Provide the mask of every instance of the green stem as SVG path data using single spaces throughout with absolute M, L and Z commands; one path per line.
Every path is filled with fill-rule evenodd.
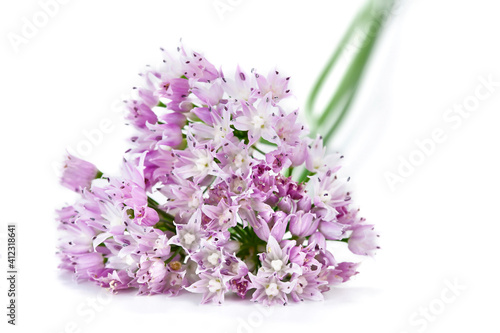
M 367 36 L 363 42 L 360 50 L 356 55 L 353 60 L 340 84 L 338 89 L 332 97 L 319 118 L 317 124 L 320 126 L 325 123 L 328 118 L 334 114 L 333 110 L 335 110 L 345 97 L 351 90 L 359 84 L 360 79 L 366 66 L 380 28 L 380 24 L 374 20 L 370 26 L 375 25 L 375 32 L 374 36 Z
M 266 153 L 262 151 L 262 150 L 258 148 L 254 145 L 255 146 L 252 146 L 253 149 L 265 156 L 266 154 Z
M 153 209 L 158 213 L 160 220 L 156 223 L 154 227 L 164 231 L 169 231 L 175 233 L 176 233 L 176 228 L 174 224 L 174 217 L 163 210 L 159 208 L 159 203 L 155 201 L 155 200 L 148 196 L 147 201 L 148 199 L 148 206 Z
M 336 119 L 334 123 L 323 138 L 323 141 L 325 145 L 329 142 L 330 139 L 337 130 L 347 114 L 356 93 L 356 89 L 354 89 L 346 102 L 339 115 Z
M 345 118 L 349 110 L 360 84 L 360 80 L 378 36 L 382 24 L 375 19 L 371 26 L 374 30 L 374 36 L 368 36 L 364 42 L 362 48 L 354 60 L 351 67 L 346 74 L 346 77 L 350 77 L 354 79 L 345 80 L 345 86 L 338 90 L 343 94 L 338 94 L 338 100 L 333 101 L 333 99 L 337 97 L 337 95 L 332 98 L 331 105 L 328 107 L 337 108 L 340 112 L 340 113 L 326 133 L 324 137 L 324 144 L 327 144 L 333 135 L 338 129 Z M 325 119 L 320 120 L 320 123 L 326 123 L 326 117 L 321 117 Z M 341 109 L 338 109 L 341 102 L 345 102 Z M 328 112 L 325 110 L 324 116 L 328 116 Z
M 367 14 L 367 9 L 369 6 L 365 5 L 362 10 L 358 13 L 356 17 L 352 22 L 347 31 L 340 42 L 321 73 L 309 95 L 306 104 L 305 110 L 306 114 L 312 115 L 314 107 L 316 102 L 317 96 L 323 85 L 328 76 L 332 70 L 338 59 L 344 50 L 349 41 L 352 37 L 355 31 L 358 27 L 360 22 L 362 22 Z
M 385 0 L 381 1 L 371 0 L 362 9 L 354 20 L 321 74 L 311 92 L 306 105 L 306 111 L 312 114 L 318 94 L 323 87 L 326 79 L 332 70 L 338 59 L 346 47 L 351 43 L 357 29 L 361 29 L 366 32 L 366 36 L 349 65 L 340 82 L 336 91 L 330 99 L 325 107 L 313 124 L 311 134 L 313 136 L 325 131 L 328 133 L 327 138 L 330 139 L 344 120 L 352 103 L 361 80 L 363 74 L 373 50 L 375 43 L 379 36 L 383 25 L 387 18 L 387 14 L 394 4 L 395 0 Z
M 260 137 L 259 142 L 264 144 L 267 145 L 275 147 L 279 146 L 278 145 L 274 143 L 268 141 L 262 138 L 261 139 Z
M 182 249 L 183 248 L 179 246 L 176 250 L 165 262 L 165 264 L 169 264 L 180 252 Z
M 214 176 L 212 176 L 213 178 L 211 182 L 206 187 L 203 191 L 203 195 L 204 194 L 210 189 L 212 185 L 215 181 L 218 178 Z
M 314 175 L 315 173 L 308 170 L 309 169 L 304 168 L 303 172 L 302 173 L 296 182 L 301 183 L 306 181 L 308 176 Z
M 148 196 L 148 206 L 152 208 L 158 213 L 161 218 L 169 222 L 173 222 L 174 220 L 174 216 L 171 215 L 159 208 L 159 203 L 155 201 L 155 200 Z

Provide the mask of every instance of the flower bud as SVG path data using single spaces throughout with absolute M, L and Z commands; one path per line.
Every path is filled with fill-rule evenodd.
M 62 176 L 60 181 L 62 185 L 78 193 L 81 189 L 90 187 L 92 181 L 100 174 L 102 175 L 94 164 L 91 163 L 78 158 L 68 153 L 66 159 Z
M 252 225 L 254 231 L 257 236 L 261 239 L 265 241 L 269 238 L 270 232 L 269 226 L 267 222 L 262 218 L 261 218 L 259 214 L 256 219 L 256 225 Z
M 289 157 L 292 163 L 292 167 L 294 167 L 302 165 L 305 161 L 307 156 L 307 145 L 305 141 L 301 141 L 296 147 L 294 147 L 291 154 L 289 154 Z
M 324 220 L 320 223 L 319 228 L 320 232 L 322 232 L 326 239 L 331 240 L 341 240 L 344 235 L 344 233 L 345 225 L 339 223 L 335 221 L 324 221 Z
M 267 223 L 269 223 L 273 217 L 274 216 L 274 212 L 271 210 L 268 210 L 260 212 L 259 213 L 258 215 Z
M 275 213 L 273 220 L 274 224 L 272 227 L 271 231 L 271 235 L 276 239 L 282 239 L 286 231 L 287 223 L 288 225 L 289 216 L 285 213 L 281 211 L 279 211 Z
M 297 204 L 288 196 L 286 196 L 282 198 L 282 199 L 278 204 L 278 208 L 282 211 L 288 214 L 295 212 Z
M 311 235 L 318 229 L 319 219 L 316 218 L 314 214 L 310 213 L 304 213 L 303 211 L 299 211 L 295 215 L 291 217 L 290 222 L 289 230 L 293 235 L 301 237 L 305 237 Z
M 307 212 L 309 212 L 311 209 L 311 199 L 309 196 L 305 195 L 297 202 L 297 210 L 301 210 Z
M 354 253 L 359 255 L 363 255 L 372 256 L 379 247 L 377 244 L 377 238 L 378 236 L 374 230 L 373 225 L 362 225 L 360 224 L 355 226 L 351 235 L 348 242 L 348 248 Z
M 317 231 L 310 236 L 309 240 L 309 244 L 315 244 L 321 250 L 326 249 L 326 239 L 322 233 L 318 231 Z

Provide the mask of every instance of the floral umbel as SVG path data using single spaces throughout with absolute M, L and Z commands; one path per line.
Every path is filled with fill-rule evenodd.
M 341 174 L 342 155 L 327 153 L 321 136 L 310 137 L 306 126 L 300 122 L 298 110 L 289 108 L 285 102 L 292 96 L 288 78 L 275 69 L 266 74 L 238 69 L 228 77 L 200 54 L 180 47 L 174 55 L 163 51 L 163 65 L 157 69 L 150 68 L 141 74 L 143 83 L 125 103 L 128 122 L 136 132 L 125 155 L 121 174 L 116 176 L 103 173 L 90 163 L 68 154 L 61 183 L 81 195 L 75 204 L 58 210 L 60 267 L 73 272 L 77 280 L 89 280 L 116 291 L 135 287 L 141 295 L 159 294 L 176 295 L 184 291 L 202 294 L 202 302 L 222 303 L 227 293 L 235 293 L 242 298 L 266 304 L 285 304 L 290 301 L 321 300 L 330 287 L 347 281 L 357 273 L 357 263 L 337 261 L 327 247 L 328 241 L 341 242 L 341 250 L 363 256 L 372 256 L 377 248 L 377 234 L 352 205 L 349 178 Z

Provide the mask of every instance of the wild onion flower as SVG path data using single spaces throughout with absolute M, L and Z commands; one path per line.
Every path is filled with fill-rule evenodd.
M 93 179 L 98 178 L 102 175 L 95 165 L 91 163 L 78 158 L 68 153 L 66 159 L 65 163 L 63 167 L 63 171 L 61 179 L 61 184 L 67 188 L 76 192 L 79 192 L 83 188 L 89 187 Z
M 330 287 L 347 281 L 356 273 L 357 263 L 339 262 L 327 248 L 327 241 L 346 242 L 343 250 L 366 256 L 372 256 L 377 248 L 377 233 L 353 208 L 348 178 L 341 173 L 342 155 L 328 154 L 321 136 L 310 138 L 307 127 L 298 118 L 298 110 L 287 107 L 282 101 L 291 96 L 290 79 L 276 70 L 263 74 L 236 69 L 234 76 L 227 77 L 202 55 L 179 46 L 177 55 L 163 51 L 163 65 L 156 69 L 150 68 L 141 74 L 143 82 L 125 104 L 128 122 L 137 131 L 130 141 L 130 148 L 125 155 L 121 174 L 117 176 L 100 173 L 93 164 L 68 156 L 62 184 L 82 194 L 77 202 L 58 211 L 60 237 L 59 252 L 61 268 L 71 271 L 78 280 L 89 280 L 115 291 L 136 287 L 140 294 L 159 294 L 176 295 L 183 291 L 203 294 L 202 302 L 222 303 L 226 293 L 235 293 L 241 297 L 265 304 L 285 304 L 290 301 L 321 300 Z

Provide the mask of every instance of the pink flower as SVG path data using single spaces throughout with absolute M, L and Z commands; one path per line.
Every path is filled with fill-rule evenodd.
M 203 297 L 201 303 L 204 304 L 210 302 L 218 304 L 222 304 L 224 300 L 224 296 L 227 289 L 226 283 L 228 278 L 223 276 L 217 271 L 211 274 L 207 273 L 200 273 L 200 280 L 187 287 L 186 290 L 195 293 L 203 293 Z
M 60 181 L 62 185 L 73 191 L 78 192 L 85 188 L 89 188 L 92 181 L 93 180 L 100 177 L 101 174 L 95 165 L 91 163 L 78 158 L 74 156 L 69 153 L 67 153 L 66 161 L 63 167 L 63 173 Z
M 291 217 L 289 227 L 292 234 L 296 236 L 302 237 L 306 237 L 311 235 L 317 230 L 320 220 L 316 218 L 315 214 L 309 212 L 305 213 L 302 211 L 298 211 L 295 215 Z
M 349 238 L 348 245 L 349 248 L 353 253 L 361 255 L 373 256 L 375 254 L 376 250 L 380 248 L 377 244 L 378 235 L 375 231 L 373 225 L 368 225 L 360 224 L 355 226 L 354 227 L 352 233 Z
M 327 248 L 328 240 L 347 242 L 340 250 L 362 255 L 372 255 L 377 248 L 375 232 L 352 206 L 351 194 L 347 187 L 349 178 L 342 176 L 340 168 L 341 154 L 328 154 L 321 137 L 309 139 L 306 126 L 300 122 L 298 109 L 281 101 L 290 96 L 289 79 L 273 69 L 267 76 L 254 71 L 246 72 L 239 67 L 228 78 L 201 54 L 180 47 L 175 55 L 163 51 L 163 64 L 157 68 L 150 67 L 141 74 L 143 84 L 135 88 L 125 104 L 127 122 L 135 129 L 119 175 L 102 175 L 94 165 L 69 155 L 61 183 L 81 195 L 75 203 L 58 211 L 59 228 L 58 253 L 61 268 L 71 271 L 78 280 L 88 280 L 115 291 L 136 287 L 140 295 L 163 294 L 173 296 L 184 290 L 202 294 L 202 302 L 221 304 L 228 293 L 234 293 L 244 299 L 250 293 L 253 300 L 267 305 L 285 304 L 289 301 L 320 300 L 330 287 L 347 281 L 357 273 L 357 263 L 339 262 Z
M 248 136 L 250 145 L 258 141 L 261 137 L 270 142 L 278 144 L 280 140 L 274 127 L 279 111 L 280 110 L 271 103 L 272 95 L 266 95 L 259 103 L 256 107 L 248 103 L 243 102 L 241 105 L 242 109 L 241 115 L 237 117 L 233 123 L 236 129 L 243 131 L 248 131 Z
M 252 286 L 255 290 L 252 296 L 252 301 L 259 302 L 265 305 L 271 305 L 276 304 L 286 305 L 288 301 L 287 295 L 291 293 L 297 282 L 296 280 L 292 282 L 284 282 L 282 281 L 274 275 L 266 275 L 260 271 L 256 276 L 249 272 L 249 275 Z

